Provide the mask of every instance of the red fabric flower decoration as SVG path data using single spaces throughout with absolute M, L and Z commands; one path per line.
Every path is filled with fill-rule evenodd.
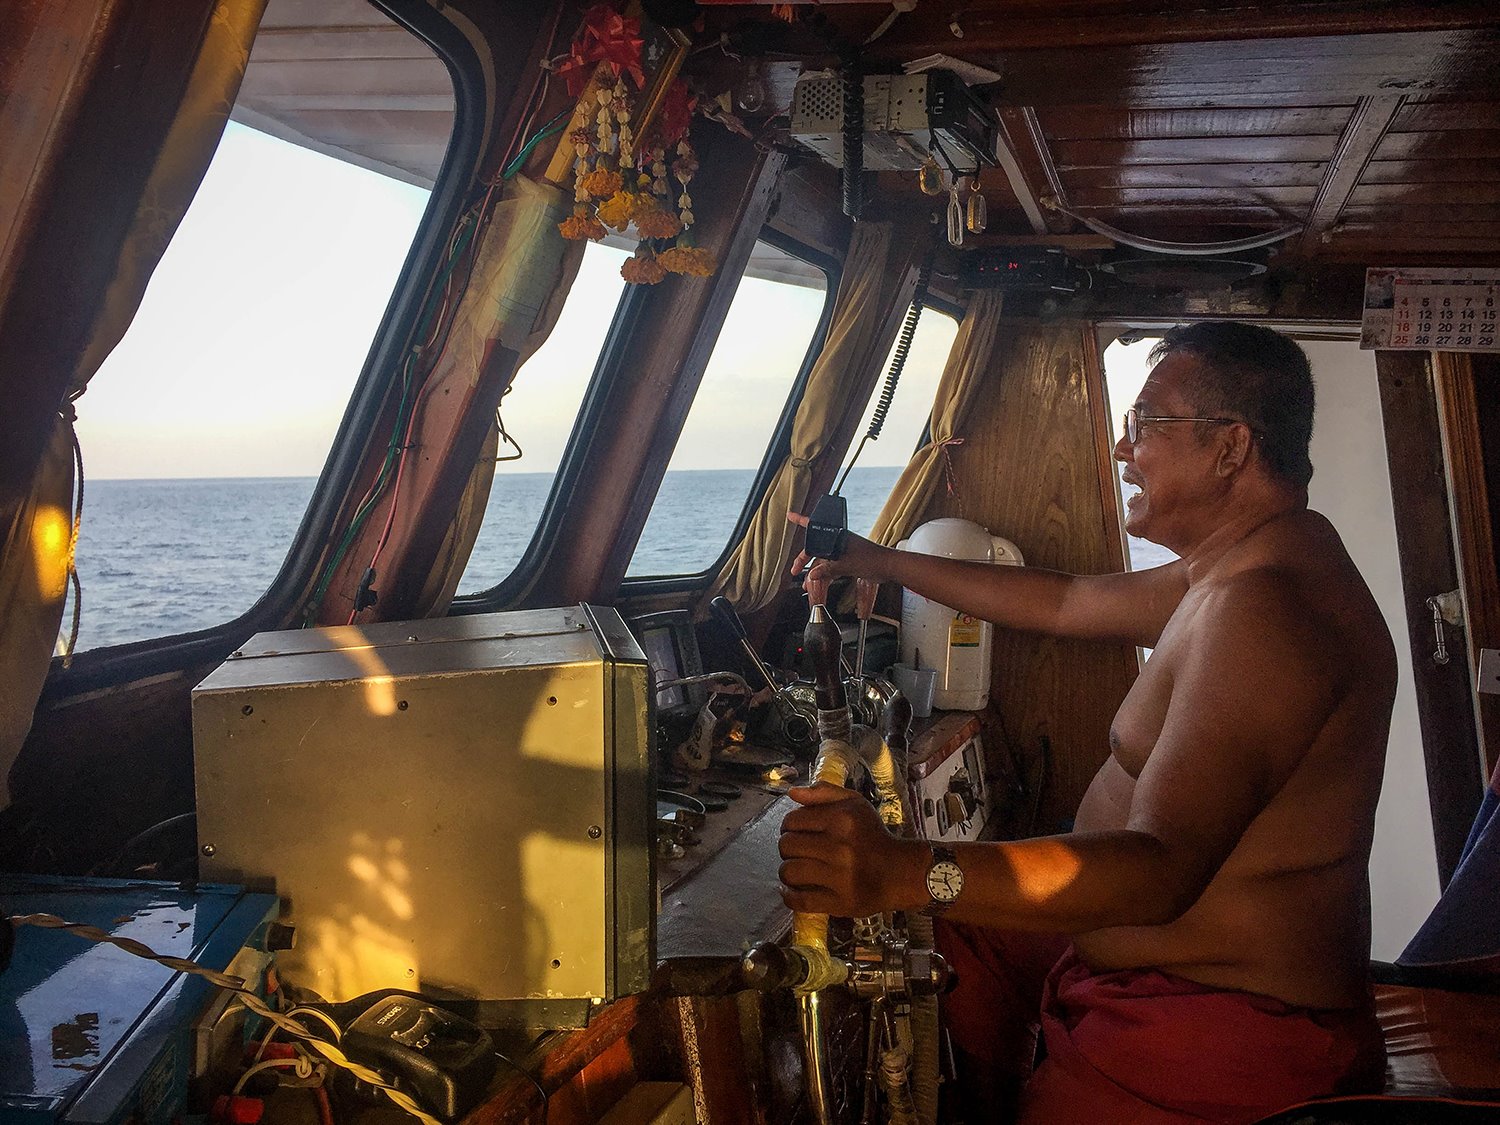
M 574 51 L 587 61 L 608 63 L 617 78 L 629 73 L 638 89 L 644 87 L 645 79 L 641 64 L 644 42 L 641 36 L 639 19 L 625 17 L 608 4 L 596 4 L 585 12 L 580 40 Z
M 690 94 L 685 82 L 680 77 L 671 83 L 664 96 L 657 115 L 655 130 L 664 148 L 672 146 L 687 134 L 696 101 Z

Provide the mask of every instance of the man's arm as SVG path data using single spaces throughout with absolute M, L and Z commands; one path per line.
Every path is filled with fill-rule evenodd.
M 1014 929 L 1077 933 L 1110 926 L 1166 924 L 1196 902 L 1254 820 L 1277 793 L 1308 750 L 1347 687 L 1344 674 L 1295 605 L 1268 576 L 1251 576 L 1211 598 L 1200 613 L 1190 651 L 1185 653 L 1162 732 L 1136 784 L 1129 823 L 1124 829 L 1001 843 L 960 844 L 954 848 L 965 874 L 965 889 L 949 915 L 958 920 Z M 793 791 L 804 807 L 787 814 L 781 839 L 783 898 L 794 909 L 849 915 L 922 907 L 929 901 L 924 881 L 929 855 L 926 844 L 890 838 L 863 800 L 830 786 Z
M 1095 576 L 1081 576 L 1029 567 L 1001 566 L 956 560 L 882 547 L 850 533 L 844 554 L 837 560 L 817 559 L 806 579 L 810 585 L 848 575 L 899 584 L 934 601 L 1007 628 L 1067 637 L 1124 640 L 1153 647 L 1188 587 L 1186 564 L 1180 561 L 1148 570 Z M 811 560 L 804 552 L 795 559 L 793 574 L 801 574 Z M 793 515 L 791 521 L 805 527 L 807 518 Z

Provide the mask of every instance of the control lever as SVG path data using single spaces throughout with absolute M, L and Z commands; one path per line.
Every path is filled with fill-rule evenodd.
M 774 704 L 782 718 L 783 732 L 792 743 L 803 744 L 810 742 L 814 735 L 813 724 L 784 695 L 780 686 L 749 640 L 747 630 L 733 605 L 724 596 L 717 596 L 710 601 L 710 611 L 731 633 L 772 692 Z
M 747 630 L 734 607 L 723 595 L 714 597 L 710 603 L 710 610 L 730 632 L 766 683 L 774 691 L 778 691 L 779 687 L 770 670 L 761 659 L 749 639 Z
M 879 584 L 871 579 L 859 578 L 856 582 L 856 612 L 858 620 L 858 636 L 854 669 L 854 675 L 862 680 L 864 676 L 864 660 L 869 620 L 873 614 Z

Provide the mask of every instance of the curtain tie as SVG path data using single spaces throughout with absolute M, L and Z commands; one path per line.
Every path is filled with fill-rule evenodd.
M 793 468 L 806 469 L 811 467 L 814 459 L 792 456 L 788 459 Z
M 957 437 L 952 437 L 937 443 L 938 449 L 942 452 L 945 483 L 947 494 L 951 497 L 958 497 L 957 483 L 951 453 L 952 447 L 964 444 L 964 439 Z

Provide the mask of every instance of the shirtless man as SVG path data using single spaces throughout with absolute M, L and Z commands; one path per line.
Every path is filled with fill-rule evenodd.
M 1306 508 L 1313 390 L 1305 356 L 1293 342 L 1264 328 L 1218 322 L 1173 330 L 1152 355 L 1156 362 L 1115 449 L 1126 482 L 1141 489 L 1128 500 L 1127 530 L 1174 550 L 1180 561 L 1147 571 L 1093 577 L 971 563 L 890 550 L 853 536 L 839 560 L 812 560 L 811 582 L 849 574 L 895 583 L 1002 626 L 1063 636 L 1121 640 L 1155 649 L 1113 720 L 1109 756 L 1084 795 L 1072 833 L 1048 838 L 954 846 L 962 890 L 945 910 L 940 943 L 961 968 L 953 1033 L 995 1108 L 1027 1068 L 1008 1056 L 1031 1042 L 1005 1029 L 996 1009 L 1040 1002 L 1046 1057 L 1024 1092 L 1023 1122 L 1250 1121 L 1307 1097 L 1378 1083 L 1382 1050 L 1368 1003 L 1369 900 L 1367 868 L 1396 679 L 1395 649 L 1378 608 L 1328 520 Z M 845 916 L 939 907 L 929 885 L 932 849 L 887 835 L 866 803 L 822 784 L 798 791 L 781 836 L 783 898 L 791 908 Z M 1042 984 L 1016 979 L 1034 961 L 1038 976 L 1058 950 L 1025 935 L 1067 934 L 1072 944 Z

